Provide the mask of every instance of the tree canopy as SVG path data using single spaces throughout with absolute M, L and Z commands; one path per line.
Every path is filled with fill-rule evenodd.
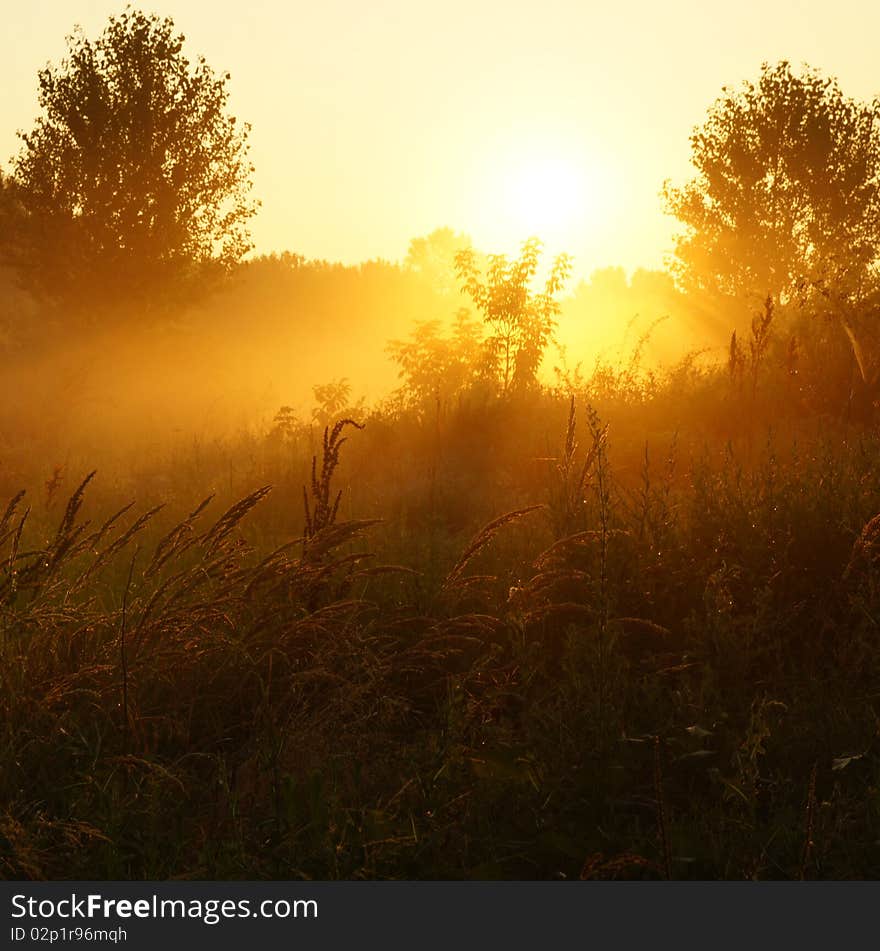
M 406 267 L 420 274 L 439 292 L 448 296 L 457 294 L 458 288 L 455 271 L 455 255 L 472 245 L 472 241 L 468 234 L 459 233 L 448 227 L 436 228 L 429 235 L 411 238 L 404 263 Z
M 16 264 L 30 287 L 73 306 L 181 294 L 211 271 L 221 270 L 240 260 L 251 247 L 247 224 L 257 205 L 249 196 L 253 169 L 248 156 L 248 126 L 227 113 L 229 73 L 217 75 L 201 56 L 193 64 L 184 54 L 185 37 L 176 33 L 172 20 L 129 9 L 110 20 L 103 33 L 92 42 L 78 29 L 68 39 L 68 54 L 59 66 L 49 65 L 39 72 L 39 102 L 42 112 L 31 132 L 19 133 L 23 147 L 13 163 L 9 190 L 17 208 L 12 242 Z
M 674 269 L 685 286 L 748 302 L 752 308 L 769 296 L 779 303 L 823 290 L 848 300 L 864 296 L 876 279 L 875 267 L 880 253 L 880 100 L 865 104 L 844 96 L 836 82 L 807 67 L 798 75 L 785 60 L 775 65 L 764 64 L 757 83 L 747 82 L 737 92 L 725 88 L 703 124 L 690 137 L 695 176 L 683 186 L 664 185 L 667 210 L 685 226 L 675 245 Z

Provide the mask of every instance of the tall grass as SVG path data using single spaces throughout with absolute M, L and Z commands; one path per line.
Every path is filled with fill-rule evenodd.
M 729 391 L 680 415 L 681 393 L 649 386 L 603 389 L 597 379 L 580 394 L 531 393 L 498 400 L 467 394 L 444 415 L 372 413 L 362 426 L 343 419 L 319 435 L 305 423 L 247 441 L 239 453 L 216 448 L 210 495 L 180 467 L 154 484 L 174 488 L 165 504 L 145 487 L 146 505 L 113 496 L 94 472 L 77 482 L 63 510 L 16 491 L 0 517 L 0 874 L 20 878 L 377 878 L 842 878 L 877 876 L 880 585 L 877 553 L 880 443 L 874 431 L 792 418 L 762 432 L 754 421 L 730 424 Z M 759 413 L 761 389 L 757 355 L 748 400 Z M 696 379 L 691 397 L 714 384 Z

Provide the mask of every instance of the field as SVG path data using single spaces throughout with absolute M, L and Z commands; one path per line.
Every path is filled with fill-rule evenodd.
M 117 497 L 119 480 L 89 473 L 64 497 L 53 480 L 9 502 L 2 519 L 2 873 L 17 878 L 872 878 L 878 874 L 878 612 L 880 608 L 880 441 L 873 426 L 805 411 L 767 422 L 777 392 L 750 394 L 722 366 L 664 378 L 604 368 L 571 395 L 550 387 L 507 397 L 472 390 L 444 411 L 365 409 L 357 423 L 288 424 L 173 457 L 174 470 L 145 475 L 136 501 Z
M 166 0 L 164 13 L 95 0 L 74 27 L 69 2 L 11 11 L 16 54 L 0 58 L 0 131 L 16 151 L 0 169 L 0 878 L 61 880 L 825 880 L 880 879 L 880 98 L 875 91 L 880 4 L 740 4 L 723 20 L 687 0 L 599 8 L 588 4 L 387 4 L 249 5 Z

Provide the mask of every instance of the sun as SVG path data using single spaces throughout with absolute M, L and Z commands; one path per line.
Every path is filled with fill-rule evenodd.
M 551 240 L 561 237 L 560 232 L 567 232 L 586 211 L 584 175 L 571 163 L 561 158 L 544 157 L 525 160 L 515 164 L 508 170 L 502 183 L 502 195 L 505 213 L 509 223 L 517 232 L 539 235 Z
M 475 238 L 484 235 L 490 246 L 513 251 L 528 237 L 537 237 L 550 249 L 569 251 L 584 244 L 584 238 L 594 230 L 602 201 L 601 179 L 592 163 L 570 151 L 571 155 L 563 152 L 497 153 L 488 165 L 474 210 L 479 212 Z

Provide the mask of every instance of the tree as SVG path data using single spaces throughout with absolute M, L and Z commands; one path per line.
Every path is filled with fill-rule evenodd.
M 472 317 L 467 309 L 462 308 L 457 313 L 450 333 L 440 320 L 418 321 L 406 340 L 391 340 L 386 348 L 399 369 L 398 375 L 403 382 L 395 395 L 400 404 L 440 414 L 453 398 L 463 393 L 479 381 L 487 378 L 487 351 L 483 325 Z
M 708 291 L 750 313 L 769 297 L 778 304 L 831 294 L 840 306 L 851 305 L 864 297 L 876 281 L 875 267 L 880 256 L 880 100 L 867 104 L 844 97 L 836 81 L 807 68 L 798 76 L 785 61 L 772 66 L 764 63 L 757 85 L 748 81 L 737 93 L 725 88 L 703 124 L 691 135 L 692 159 L 697 174 L 682 187 L 663 186 L 667 209 L 686 227 L 676 240 L 674 267 L 678 279 L 690 289 Z
M 534 383 L 545 350 L 553 335 L 560 308 L 558 297 L 571 270 L 571 259 L 563 253 L 555 259 L 542 291 L 534 294 L 531 286 L 537 272 L 540 259 L 541 243 L 534 237 L 523 244 L 519 258 L 510 261 L 505 255 L 489 255 L 485 280 L 477 264 L 476 254 L 472 248 L 464 248 L 455 257 L 456 272 L 463 283 L 463 291 L 470 297 L 485 321 L 495 331 L 490 341 L 504 391 L 526 388 Z
M 429 235 L 411 239 L 404 264 L 408 268 L 422 275 L 429 284 L 441 294 L 449 296 L 458 290 L 455 275 L 455 257 L 458 252 L 472 245 L 471 239 L 467 234 L 454 232 L 449 226 L 433 230 Z
M 253 168 L 248 159 L 248 127 L 226 113 L 229 74 L 216 75 L 201 56 L 192 65 L 183 53 L 184 36 L 175 34 L 173 21 L 130 9 L 112 18 L 96 41 L 87 39 L 79 28 L 68 39 L 68 55 L 58 67 L 50 65 L 39 72 L 39 103 L 42 113 L 30 133 L 19 133 L 23 146 L 13 165 L 11 189 L 23 215 L 22 240 L 18 243 L 17 264 L 28 286 L 73 307 L 175 296 L 190 290 L 209 272 L 221 272 L 240 260 L 251 246 L 246 225 L 258 206 L 249 197 Z

